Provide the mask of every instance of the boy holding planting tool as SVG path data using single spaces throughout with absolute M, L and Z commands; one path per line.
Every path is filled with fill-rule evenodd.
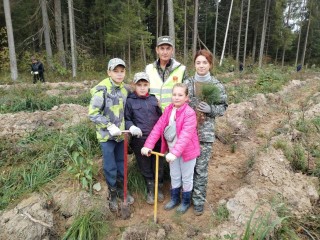
M 101 146 L 103 158 L 103 169 L 109 192 L 109 205 L 110 211 L 118 211 L 117 197 L 123 199 L 124 194 L 123 190 L 124 182 L 124 137 L 121 132 L 125 130 L 124 111 L 125 104 L 129 89 L 124 85 L 123 81 L 125 77 L 125 63 L 122 59 L 114 58 L 109 61 L 107 73 L 109 77 L 103 80 L 97 85 L 90 90 L 92 96 L 89 107 L 89 119 L 96 124 L 96 130 L 97 138 Z M 127 194 L 127 204 L 133 204 L 134 198 L 129 194 Z
M 143 146 L 146 139 L 150 133 L 153 127 L 158 120 L 162 113 L 161 109 L 158 105 L 158 100 L 154 95 L 150 94 L 149 95 L 150 81 L 148 74 L 144 72 L 139 72 L 134 75 L 133 83 L 135 92 L 129 94 L 127 100 L 125 108 L 125 121 L 126 129 L 128 129 L 132 135 L 130 146 L 134 153 L 140 170 L 145 180 L 147 188 L 147 204 L 154 204 L 155 180 L 155 156 L 148 157 L 141 155 L 141 149 Z M 158 192 L 158 200 L 161 202 L 165 199 L 162 191 L 163 181 L 163 158 L 160 158 L 159 163 L 159 169 L 158 173 L 159 177 Z M 155 151 L 160 151 L 160 141 L 158 141 L 155 146 Z

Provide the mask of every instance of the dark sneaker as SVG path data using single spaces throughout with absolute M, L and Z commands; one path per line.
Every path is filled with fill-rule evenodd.
M 197 216 L 199 216 L 203 214 L 204 207 L 202 206 L 204 205 L 195 205 L 194 208 L 194 214 Z

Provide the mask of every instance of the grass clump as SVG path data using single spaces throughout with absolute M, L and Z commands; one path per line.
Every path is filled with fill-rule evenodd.
M 44 184 L 52 180 L 64 170 L 69 160 L 69 152 L 75 151 L 81 146 L 84 150 L 85 156 L 94 156 L 99 150 L 95 135 L 95 129 L 84 123 L 70 128 L 65 132 L 50 130 L 44 128 L 40 128 L 19 141 L 19 145 L 30 149 L 30 151 L 26 153 L 22 151 L 19 151 L 15 154 L 20 156 L 16 158 L 21 160 L 21 161 L 18 165 L 13 165 L 14 160 L 10 159 L 10 155 L 5 160 L 5 166 L 0 169 L 2 173 L 0 177 L 0 210 L 5 208 L 11 203 L 20 198 L 23 194 L 37 190 Z M 8 147 L 7 151 L 12 151 Z M 70 144 L 70 142 L 74 142 L 74 144 Z M 22 161 L 22 157 L 24 157 L 24 161 Z
M 259 206 L 254 209 L 246 225 L 246 228 L 242 238 L 240 239 L 245 240 L 258 240 L 269 239 L 269 238 L 276 230 L 287 217 L 277 217 L 273 218 L 272 215 L 272 208 L 267 214 L 259 216 L 255 219 L 254 216 Z
M 271 69 L 259 70 L 258 80 L 256 83 L 255 87 L 259 93 L 272 93 L 276 92 L 280 90 L 282 86 L 288 82 L 289 77 L 277 69 L 273 68 L 269 68 Z
M 128 188 L 132 191 L 143 195 L 147 193 L 146 184 L 144 178 L 142 175 L 140 170 L 136 161 L 130 161 L 128 165 Z
M 218 223 L 222 223 L 223 221 L 227 221 L 229 217 L 229 209 L 228 211 L 227 207 L 225 203 L 221 204 L 219 204 L 219 207 L 218 205 L 216 212 L 215 219 Z
M 108 226 L 106 223 L 106 219 L 104 214 L 103 214 L 99 211 L 95 210 L 91 210 L 91 211 L 77 217 L 73 222 L 71 226 L 67 231 L 62 238 L 64 240 L 73 240 L 78 239 L 95 240 L 102 239 L 108 231 Z

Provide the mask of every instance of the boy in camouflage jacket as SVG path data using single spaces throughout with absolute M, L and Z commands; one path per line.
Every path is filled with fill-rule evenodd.
M 112 58 L 108 64 L 108 75 L 109 77 L 103 80 L 90 91 L 92 95 L 89 108 L 89 119 L 96 124 L 96 134 L 101 146 L 103 157 L 103 169 L 109 191 L 109 207 L 111 211 L 118 211 L 117 197 L 123 199 L 124 158 L 124 138 L 121 131 L 125 130 L 124 111 L 125 102 L 128 94 L 128 90 L 123 83 L 125 76 L 125 65 L 124 61 L 118 58 Z M 127 204 L 133 204 L 134 200 L 132 196 L 128 193 L 127 198 Z

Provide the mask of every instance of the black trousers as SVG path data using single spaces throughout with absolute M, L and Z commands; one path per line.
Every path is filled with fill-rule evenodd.
M 156 157 L 157 156 L 153 155 L 149 157 L 141 155 L 141 149 L 144 145 L 145 139 L 133 138 L 132 137 L 130 144 L 130 146 L 134 153 L 137 160 L 138 166 L 142 174 L 146 180 L 146 181 L 151 180 L 155 180 Z M 159 157 L 159 162 L 158 181 L 159 183 L 163 183 L 164 162 L 164 158 L 163 157 Z M 159 140 L 155 146 L 153 150 L 153 151 L 160 152 L 161 145 L 161 141 Z
M 33 77 L 33 83 L 36 83 L 38 80 L 42 82 L 45 82 L 44 77 L 44 76 L 43 72 L 39 72 L 38 74 L 34 74 Z

